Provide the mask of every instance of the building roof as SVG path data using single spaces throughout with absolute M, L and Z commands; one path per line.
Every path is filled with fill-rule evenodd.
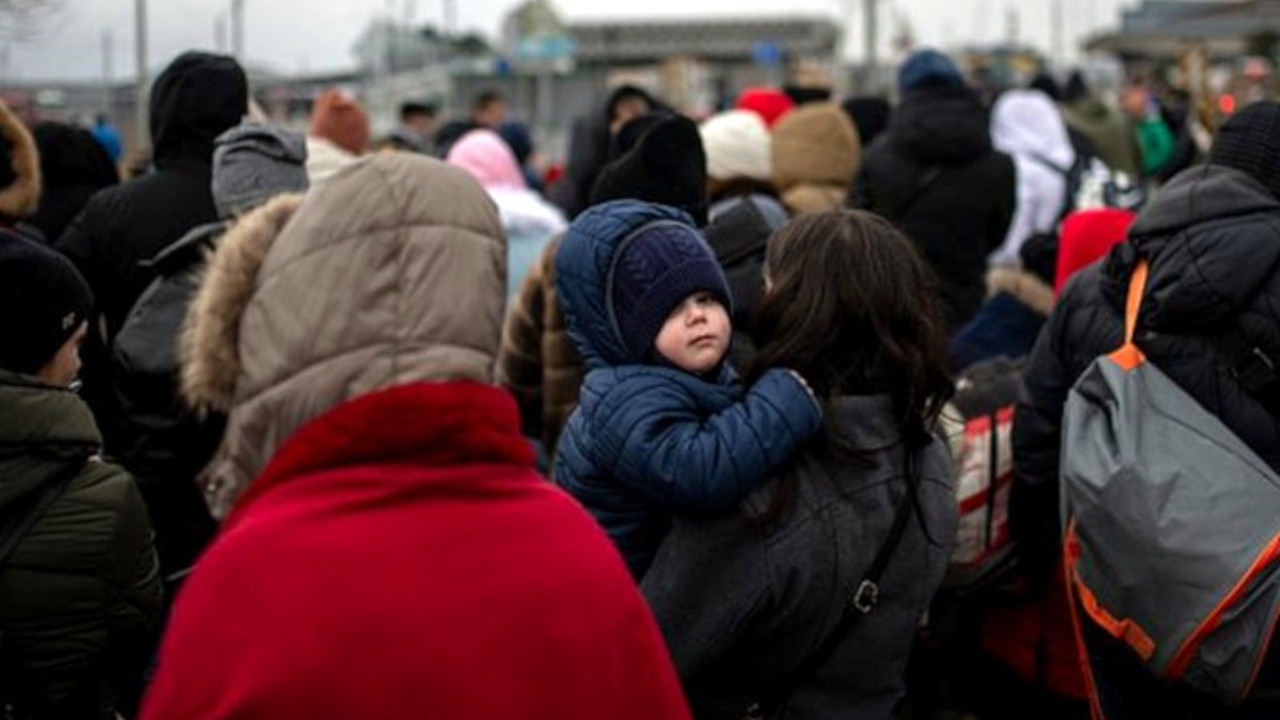
M 1212 56 L 1232 56 L 1243 52 L 1246 38 L 1254 33 L 1267 30 L 1280 32 L 1280 0 L 1254 0 L 1227 2 L 1179 2 L 1171 0 L 1148 1 L 1141 6 L 1126 12 L 1119 32 L 1095 37 L 1087 43 L 1086 49 L 1136 55 L 1173 56 L 1189 42 L 1203 43 Z
M 780 18 L 749 20 L 622 21 L 570 24 L 569 31 L 577 43 L 577 62 L 592 64 L 629 64 L 650 63 L 673 56 L 695 57 L 708 60 L 749 61 L 762 43 L 775 43 L 786 57 L 812 57 L 830 55 L 837 46 L 840 29 L 832 20 L 811 18 Z

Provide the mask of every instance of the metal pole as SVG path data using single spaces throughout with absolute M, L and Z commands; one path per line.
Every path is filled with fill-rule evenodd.
M 443 34 L 447 37 L 451 36 L 456 30 L 456 0 L 443 0 Z
M 1052 48 L 1053 59 L 1059 69 L 1066 67 L 1065 42 L 1065 20 L 1062 0 L 1051 0 Z
M 231 0 L 231 22 L 232 52 L 235 58 L 241 63 L 245 62 L 244 51 L 245 34 L 244 29 L 244 0 Z
M 146 0 L 135 0 L 135 51 L 137 70 L 135 133 L 138 149 L 147 146 L 149 141 L 148 123 L 149 81 L 148 73 Z
M 878 38 L 878 25 L 877 0 L 864 0 L 864 25 L 866 52 L 866 63 L 867 81 L 865 91 L 869 93 L 876 93 L 879 88 L 879 78 L 877 52 Z
M 103 92 L 103 113 L 109 118 L 113 116 L 112 99 L 113 57 L 113 38 L 111 29 L 105 29 L 102 35 Z
M 219 14 L 214 17 L 214 29 L 215 49 L 220 53 L 225 53 L 227 50 L 226 37 L 226 16 Z

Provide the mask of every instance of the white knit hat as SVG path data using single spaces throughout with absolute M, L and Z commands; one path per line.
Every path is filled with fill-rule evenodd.
M 709 177 L 724 180 L 741 177 L 766 182 L 772 182 L 771 139 L 767 125 L 756 113 L 745 110 L 730 110 L 711 117 L 699 127 L 707 159 L 707 173 Z

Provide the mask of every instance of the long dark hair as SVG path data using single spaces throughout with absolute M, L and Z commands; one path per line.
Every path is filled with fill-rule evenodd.
M 756 313 L 753 336 L 759 353 L 749 375 L 753 379 L 769 367 L 786 367 L 801 373 L 826 407 L 843 395 L 888 393 L 908 461 L 909 476 L 915 450 L 929 443 L 939 414 L 954 390 L 946 364 L 946 337 L 935 276 L 912 243 L 886 220 L 862 211 L 839 210 L 800 216 L 778 230 L 770 239 L 766 255 L 767 291 Z M 842 439 L 828 412 L 821 449 L 851 460 L 857 457 Z

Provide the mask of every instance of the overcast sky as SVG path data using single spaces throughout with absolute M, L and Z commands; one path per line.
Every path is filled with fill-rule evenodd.
M 366 24 L 394 7 L 398 18 L 410 14 L 416 23 L 441 22 L 443 0 L 246 0 L 246 54 L 249 62 L 285 72 L 319 71 L 352 66 L 352 45 Z M 111 30 L 113 74 L 117 79 L 134 76 L 134 0 L 63 0 L 67 8 L 59 24 L 34 41 L 0 44 L 0 75 L 22 79 L 71 78 L 94 79 L 103 77 L 103 32 Z M 883 36 L 892 35 L 896 16 L 909 21 L 919 45 L 949 46 L 1002 39 L 1008 34 L 1007 9 L 1017 7 L 1021 39 L 1050 50 L 1050 0 L 882 0 Z M 861 0 L 654 0 L 618 2 L 625 10 L 611 9 L 609 0 L 556 0 L 555 4 L 567 21 L 598 19 L 776 16 L 783 13 L 834 17 L 841 3 L 861 6 Z M 186 48 L 214 49 L 217 18 L 226 14 L 231 0 L 149 0 L 150 64 L 158 67 Z M 1137 5 L 1139 0 L 1060 0 L 1066 9 L 1064 26 L 1068 44 L 1094 31 L 1116 25 L 1121 8 Z M 459 26 L 495 37 L 502 18 L 519 0 L 456 0 Z M 857 57 L 862 30 L 853 26 L 851 54 Z

